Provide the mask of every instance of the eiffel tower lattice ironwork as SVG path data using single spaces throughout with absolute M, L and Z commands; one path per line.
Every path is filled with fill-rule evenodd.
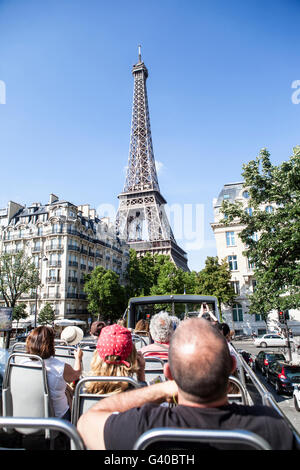
M 153 150 L 147 93 L 146 82 L 148 71 L 141 57 L 141 51 L 139 45 L 139 61 L 133 67 L 132 73 L 134 77 L 134 89 L 131 132 L 130 147 L 126 179 L 123 191 L 118 197 L 120 201 L 116 222 L 119 237 L 125 239 L 129 245 L 137 251 L 138 255 L 142 256 L 148 252 L 169 255 L 176 265 L 184 270 L 188 270 L 186 252 L 177 245 L 165 211 L 166 201 L 160 192 Z

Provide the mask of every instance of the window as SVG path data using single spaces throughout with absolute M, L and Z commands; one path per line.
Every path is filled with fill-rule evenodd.
M 54 224 L 52 227 L 52 233 L 61 233 L 62 229 L 62 228 L 61 224 Z
M 268 213 L 272 213 L 273 211 L 273 207 L 269 205 L 270 206 L 266 206 L 265 211 Z
M 262 320 L 262 316 L 259 314 L 255 314 L 255 322 L 263 321 Z
M 248 191 L 244 191 L 242 194 L 243 197 L 247 199 L 250 197 L 249 192 Z
M 237 260 L 237 256 L 235 255 L 231 255 L 229 256 L 228 257 L 228 262 L 230 271 L 236 270 L 238 269 Z
M 255 282 L 257 281 L 253 279 L 252 282 L 252 291 L 255 292 L 257 282 Z
M 234 304 L 233 306 L 232 313 L 232 317 L 234 322 L 242 322 L 243 320 L 243 310 L 241 305 L 239 304 Z
M 235 244 L 235 236 L 234 232 L 226 232 L 226 242 L 227 246 L 234 246 Z
M 225 200 L 230 198 L 230 195 L 228 194 L 224 194 L 223 197 L 224 201 Z
M 252 216 L 253 212 L 253 209 L 250 207 L 249 207 L 245 209 L 245 212 L 250 216 Z
M 254 234 L 253 232 L 253 234 L 250 238 L 254 241 L 258 241 L 258 235 L 256 231 Z
M 231 284 L 233 289 L 235 293 L 235 294 L 239 295 L 240 293 L 240 285 L 239 281 L 232 281 Z
M 248 269 L 254 269 L 255 267 L 255 263 L 248 259 Z

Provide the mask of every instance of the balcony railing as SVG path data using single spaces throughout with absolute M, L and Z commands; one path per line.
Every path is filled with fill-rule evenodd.
M 55 261 L 49 261 L 48 264 L 49 267 L 61 267 L 61 261 L 53 260 Z
M 68 265 L 74 267 L 78 267 L 78 262 L 74 261 L 70 261 L 69 260 Z
M 78 298 L 78 294 L 76 293 L 72 293 L 68 292 L 67 294 L 67 298 L 72 299 L 76 299 Z
M 46 251 L 60 251 L 58 250 L 62 251 L 64 249 L 62 245 L 56 244 L 58 245 L 47 245 L 46 247 Z
M 68 244 L 68 250 L 73 251 L 80 252 L 80 247 L 76 245 Z
M 59 293 L 55 293 L 47 294 L 49 293 L 44 293 L 43 296 L 44 299 L 57 299 L 61 298 L 61 294 Z
M 62 281 L 57 277 L 47 277 L 47 283 L 59 283 Z

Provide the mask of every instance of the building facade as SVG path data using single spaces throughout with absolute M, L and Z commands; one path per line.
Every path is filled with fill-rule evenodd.
M 218 259 L 226 259 L 228 263 L 231 274 L 231 282 L 236 294 L 235 303 L 232 307 L 224 308 L 224 319 L 230 326 L 234 330 L 236 335 L 244 334 L 249 335 L 253 333 L 260 335 L 270 331 L 280 331 L 280 326 L 278 319 L 278 315 L 275 311 L 270 313 L 269 318 L 268 325 L 263 321 L 260 315 L 251 315 L 248 313 L 249 305 L 248 296 L 254 291 L 256 283 L 254 272 L 254 267 L 243 253 L 247 249 L 238 235 L 244 227 L 237 222 L 233 222 L 227 225 L 221 222 L 225 215 L 219 211 L 223 201 L 228 201 L 233 202 L 240 201 L 243 205 L 244 209 L 251 215 L 252 208 L 248 205 L 249 195 L 242 182 L 233 183 L 225 184 L 218 196 L 213 202 L 214 216 L 214 221 L 211 225 L 215 237 Z M 290 310 L 290 321 L 288 321 L 288 326 L 300 333 L 300 312 L 296 310 Z M 261 208 L 269 212 L 273 210 L 272 205 L 266 205 Z M 258 233 L 253 236 L 257 237 Z
M 16 253 L 23 250 L 26 256 L 30 256 L 40 273 L 41 285 L 37 291 L 33 291 L 23 295 L 21 301 L 27 303 L 27 311 L 31 318 L 47 303 L 51 304 L 55 311 L 56 319 L 77 319 L 87 321 L 90 315 L 87 310 L 87 304 L 86 295 L 83 290 L 84 282 L 84 275 L 93 271 L 96 266 L 102 266 L 107 269 L 111 269 L 119 275 L 122 284 L 129 259 L 129 246 L 115 236 L 114 225 L 107 219 L 99 219 L 95 210 L 86 205 L 77 206 L 56 196 L 51 194 L 48 204 L 34 203 L 27 207 L 11 202 L 6 209 L 0 210 L 1 253 Z

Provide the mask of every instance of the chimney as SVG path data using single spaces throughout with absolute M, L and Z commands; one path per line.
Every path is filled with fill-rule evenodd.
M 54 195 L 56 194 L 51 193 L 50 196 L 49 200 L 49 204 L 51 204 L 59 200 L 58 196 Z

